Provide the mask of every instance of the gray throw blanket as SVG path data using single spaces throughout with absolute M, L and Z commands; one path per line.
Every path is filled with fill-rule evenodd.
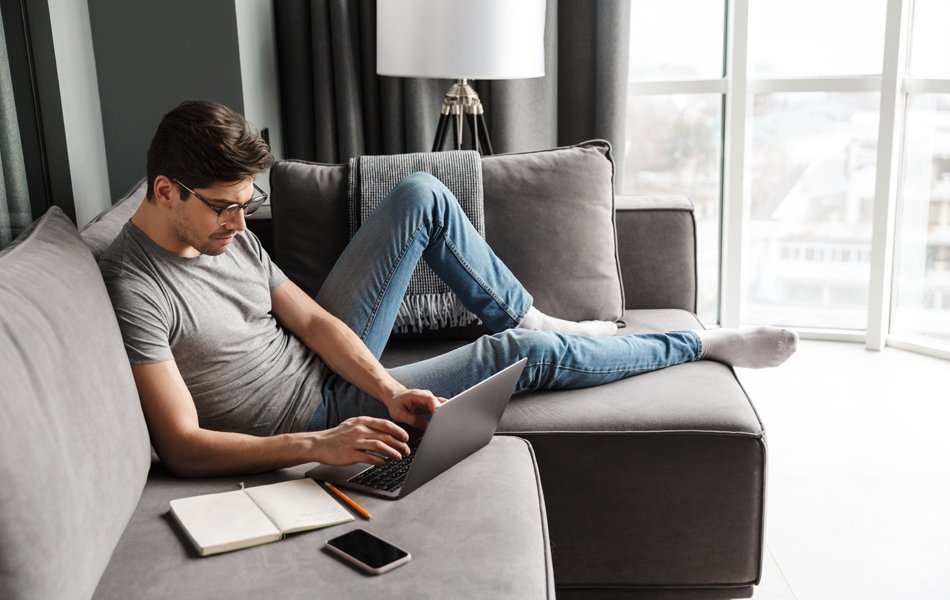
M 350 238 L 401 180 L 414 172 L 427 172 L 441 180 L 457 197 L 462 208 L 480 234 L 484 239 L 483 180 L 479 154 L 474 151 L 449 151 L 432 153 L 417 153 L 383 156 L 363 156 L 350 159 L 348 196 L 350 212 Z M 477 323 L 478 319 L 465 308 L 457 297 L 439 277 L 424 262 L 420 262 L 412 276 L 407 293 L 400 307 L 394 328 L 395 332 L 418 332 L 452 326 L 461 326 Z

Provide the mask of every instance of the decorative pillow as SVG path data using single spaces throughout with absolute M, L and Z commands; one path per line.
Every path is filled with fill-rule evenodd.
M 616 239 L 614 200 L 614 168 L 609 144 L 605 141 L 592 141 L 570 147 L 542 151 L 484 157 L 482 162 L 485 193 L 486 238 L 494 250 L 533 295 L 538 309 L 555 317 L 571 320 L 619 320 L 623 315 L 624 301 Z
M 42 598 L 91 597 L 121 535 L 140 498 L 150 466 L 149 439 L 133 378 L 110 300 L 94 258 L 65 214 L 54 206 L 0 254 L 0 363 L 3 373 L 0 406 L 0 475 L 4 490 L 0 495 L 0 598 Z
M 489 156 L 482 160 L 487 241 L 534 297 L 536 307 L 550 315 L 570 320 L 616 320 L 622 317 L 624 302 L 617 250 L 614 214 L 613 163 L 608 142 L 592 141 L 568 147 L 524 153 Z M 270 173 L 275 261 L 306 292 L 315 295 L 348 241 L 347 183 L 348 167 L 284 159 L 273 166 Z
M 295 160 L 280 160 L 273 165 L 270 172 L 272 228 L 274 236 L 272 257 L 285 274 L 311 296 L 315 296 L 338 258 L 342 253 L 349 239 L 348 169 L 346 165 L 321 164 Z

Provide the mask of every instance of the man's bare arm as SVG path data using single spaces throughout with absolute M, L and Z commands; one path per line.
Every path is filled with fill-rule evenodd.
M 379 455 L 396 458 L 408 453 L 408 437 L 403 430 L 386 420 L 358 417 L 326 431 L 287 434 L 265 437 L 204 429 L 200 427 L 195 405 L 174 360 L 157 363 L 131 366 L 153 446 L 164 464 L 177 476 L 191 477 L 261 472 L 316 461 L 328 464 L 351 464 L 357 462 L 383 464 Z
M 327 311 L 292 282 L 288 279 L 272 292 L 272 312 L 281 324 L 299 338 L 325 362 L 329 368 L 387 406 L 392 417 L 398 421 L 425 428 L 428 422 L 418 413 L 430 414 L 445 401 L 424 390 L 408 389 L 389 374 L 363 342 L 347 325 Z

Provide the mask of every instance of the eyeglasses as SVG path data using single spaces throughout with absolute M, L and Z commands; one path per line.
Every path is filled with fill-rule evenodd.
M 217 221 L 218 225 L 223 226 L 231 222 L 241 210 L 245 210 L 245 215 L 250 215 L 259 209 L 268 199 L 268 195 L 259 188 L 256 184 L 252 184 L 256 194 L 247 203 L 233 203 L 223 204 L 219 200 L 217 204 L 206 199 L 176 179 L 172 180 L 197 198 L 217 214 Z

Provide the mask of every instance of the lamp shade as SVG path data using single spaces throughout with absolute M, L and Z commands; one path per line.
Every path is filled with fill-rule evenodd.
M 544 50 L 545 0 L 377 0 L 377 72 L 381 75 L 460 79 L 506 79 L 540 77 L 544 75 Z

